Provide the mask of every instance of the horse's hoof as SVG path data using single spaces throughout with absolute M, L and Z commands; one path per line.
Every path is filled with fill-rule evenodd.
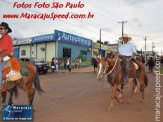
M 108 111 L 111 112 L 113 105 L 111 105 L 108 107 Z
M 120 100 L 120 103 L 124 104 L 124 101 L 122 100 Z
M 131 104 L 131 101 L 133 100 L 129 99 L 127 103 L 130 104 Z

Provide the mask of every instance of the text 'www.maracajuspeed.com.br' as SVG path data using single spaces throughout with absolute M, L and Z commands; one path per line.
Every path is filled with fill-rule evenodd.
M 43 19 L 41 20 L 50 19 L 54 20 L 57 19 L 78 19 L 76 18 L 84 19 L 89 18 L 87 19 L 95 17 L 94 16 L 94 15 L 93 13 L 92 15 L 90 11 L 88 14 L 70 14 L 68 11 L 67 14 L 56 14 L 53 12 L 54 13 L 46 14 L 48 13 L 40 14 L 32 14 L 28 13 L 14 14 L 3 14 L 3 18 L 14 19 L 18 19 L 22 18 L 27 19 Z

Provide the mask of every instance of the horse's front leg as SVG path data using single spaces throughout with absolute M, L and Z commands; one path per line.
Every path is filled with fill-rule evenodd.
M 116 94 L 118 86 L 115 84 L 112 89 L 112 93 L 111 102 L 108 108 L 109 111 L 111 111 L 114 103 L 114 99 L 116 98 Z

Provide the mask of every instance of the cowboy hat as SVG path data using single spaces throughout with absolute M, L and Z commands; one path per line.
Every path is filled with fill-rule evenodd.
M 0 26 L 3 26 L 8 29 L 8 33 L 12 32 L 12 31 L 8 25 L 7 23 L 3 22 L 0 24 Z
M 120 39 L 119 40 L 123 41 L 123 37 L 126 38 L 128 38 L 128 41 L 131 41 L 132 38 L 127 35 L 129 34 L 123 34 L 123 36 L 118 38 Z

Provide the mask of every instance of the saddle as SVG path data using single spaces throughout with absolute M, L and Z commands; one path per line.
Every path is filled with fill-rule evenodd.
M 122 68 L 123 75 L 125 76 L 127 76 L 125 75 L 129 73 L 129 77 L 135 78 L 137 74 L 141 71 L 141 68 L 138 62 L 134 59 L 132 59 L 130 64 L 130 68 L 133 67 L 134 67 L 135 71 L 129 70 L 129 72 L 126 68 L 126 66 L 125 59 L 121 59 L 120 63 Z
M 17 59 L 13 57 L 12 57 L 3 68 L 2 72 L 3 76 L 3 79 L 6 80 L 10 81 L 14 81 L 18 80 L 22 78 L 22 74 L 21 76 L 20 71 L 21 66 Z
M 2 79 L 3 77 L 2 85 L 3 87 L 3 84 L 7 84 L 9 89 L 13 88 L 14 86 L 15 88 L 16 82 L 13 81 L 17 81 L 21 79 L 22 77 L 21 73 L 20 72 L 21 65 L 20 64 L 16 58 L 12 57 L 3 68 L 2 73 Z
M 138 63 L 137 65 L 134 61 L 133 64 L 134 64 L 136 71 L 138 68 Z

